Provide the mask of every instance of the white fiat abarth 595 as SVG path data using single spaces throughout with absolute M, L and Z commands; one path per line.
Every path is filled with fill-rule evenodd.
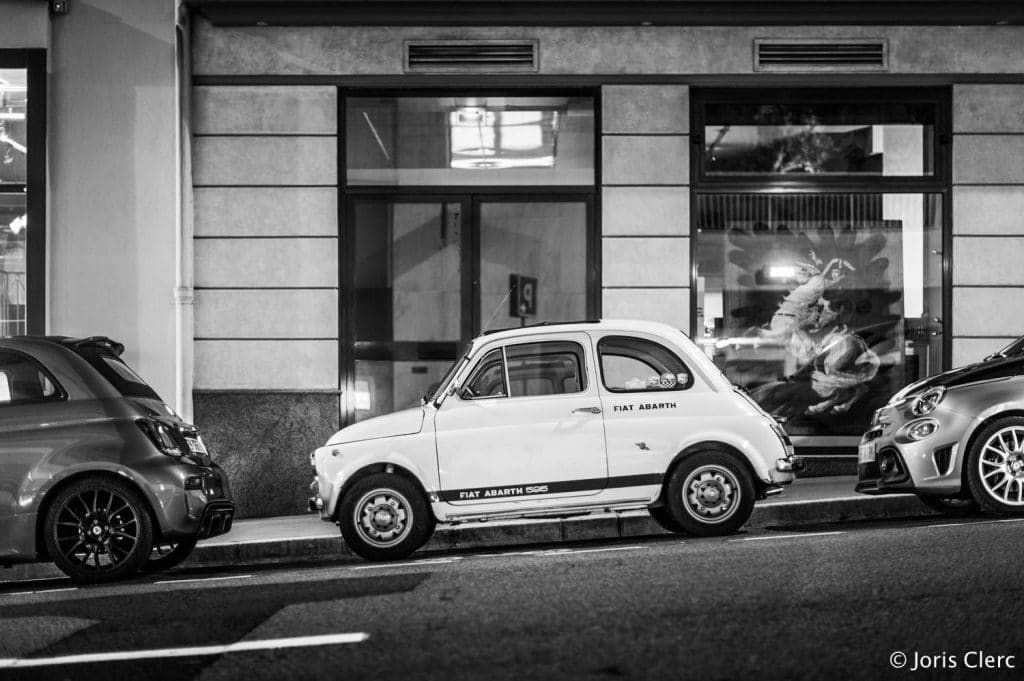
M 748 396 L 735 387 L 683 332 L 655 322 L 607 320 L 526 327 L 489 333 L 477 338 L 421 406 L 360 422 L 340 430 L 311 455 L 316 474 L 310 506 L 325 520 L 336 522 L 351 550 L 369 560 L 401 559 L 427 542 L 437 522 L 456 523 L 531 516 L 547 517 L 647 508 L 662 528 L 706 537 L 734 532 L 747 521 L 755 500 L 780 492 L 802 466 L 782 428 Z

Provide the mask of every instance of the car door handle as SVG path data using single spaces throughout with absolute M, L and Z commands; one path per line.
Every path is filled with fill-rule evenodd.
M 584 413 L 599 414 L 601 413 L 601 409 L 597 407 L 584 407 L 580 408 L 574 409 L 572 413 Z

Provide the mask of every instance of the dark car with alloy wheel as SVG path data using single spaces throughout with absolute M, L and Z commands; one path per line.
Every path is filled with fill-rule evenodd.
M 143 571 L 166 569 L 184 560 L 201 539 L 229 532 L 235 509 L 226 476 L 212 460 L 196 428 L 182 420 L 121 358 L 123 345 L 104 337 L 14 337 L 0 339 L 0 565 L 48 560 L 78 582 L 100 582 L 121 579 Z
M 902 389 L 874 414 L 870 429 L 864 434 L 859 447 L 857 491 L 868 494 L 915 492 L 926 505 L 941 512 L 960 513 L 981 510 L 1001 514 L 1024 515 L 1024 336 L 982 361 L 924 379 Z

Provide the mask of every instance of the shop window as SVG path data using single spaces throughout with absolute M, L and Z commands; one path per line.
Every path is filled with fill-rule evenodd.
M 878 194 L 723 194 L 698 196 L 696 245 L 698 301 L 697 340 L 732 381 L 746 388 L 767 411 L 790 419 L 787 428 L 793 435 L 861 435 L 873 412 L 905 384 L 942 369 L 942 317 L 941 196 L 937 194 Z
M 0 50 L 0 336 L 43 332 L 45 324 L 44 296 L 45 268 L 45 113 L 46 59 L 45 50 Z
M 553 96 L 492 97 L 488 96 L 437 96 L 433 97 L 353 97 L 346 100 L 346 150 L 347 184 L 352 185 L 430 186 L 443 185 L 591 185 L 594 180 L 594 99 L 587 97 Z
M 757 95 L 741 101 L 708 101 L 703 109 L 703 153 L 701 159 L 701 175 L 706 178 L 738 178 L 762 176 L 869 177 L 927 177 L 936 175 L 936 137 L 937 107 L 934 101 L 891 101 L 856 98 L 838 101 L 825 96 L 796 99 Z
M 872 413 L 907 383 L 943 370 L 948 357 L 944 331 L 947 312 L 944 214 L 948 187 L 948 93 L 941 90 L 703 90 L 693 93 L 693 114 L 704 152 L 694 159 L 693 207 L 695 339 L 733 382 L 747 389 L 766 410 L 786 419 L 786 429 L 794 436 L 849 438 L 834 444 L 851 442 L 866 430 Z

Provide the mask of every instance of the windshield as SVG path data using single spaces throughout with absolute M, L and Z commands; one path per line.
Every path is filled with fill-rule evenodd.
M 1021 354 L 1024 349 L 1024 336 L 1015 340 L 997 353 L 998 356 L 1007 357 L 1013 355 Z
M 454 375 L 461 369 L 468 360 L 468 355 L 469 347 L 466 347 L 460 358 L 454 361 L 445 373 L 434 392 L 430 397 L 434 398 L 435 404 L 437 397 L 443 394 Z
M 139 376 L 119 358 L 100 349 L 87 347 L 78 349 L 78 353 L 125 397 L 134 397 L 152 399 L 162 401 L 158 394 Z

